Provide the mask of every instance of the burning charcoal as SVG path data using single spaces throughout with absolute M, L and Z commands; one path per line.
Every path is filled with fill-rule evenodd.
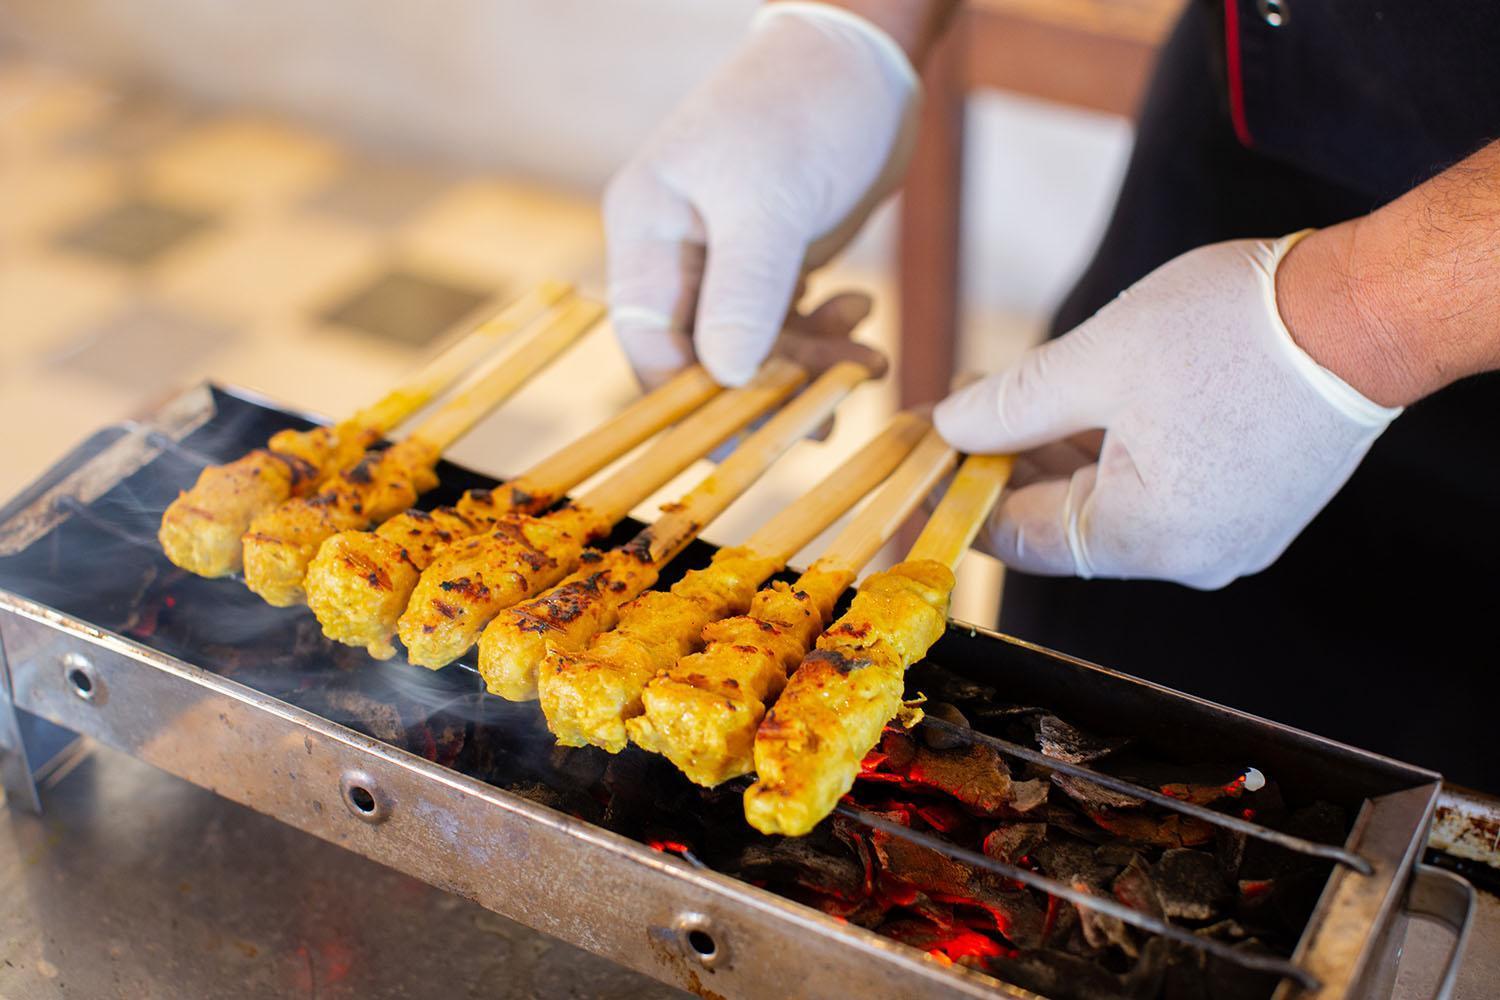
M 971 891 L 974 873 L 970 867 L 941 853 L 876 829 L 870 835 L 879 867 L 884 872 L 925 892 L 946 896 L 968 896 Z
M 1072 838 L 1052 838 L 1032 851 L 1032 856 L 1041 871 L 1049 877 L 1068 883 L 1082 882 L 1101 886 L 1111 872 L 1096 859 L 1093 847 Z
M 1142 805 L 1142 800 L 1117 792 L 1085 779 L 1059 773 L 1052 773 L 1050 781 L 1088 810 L 1131 808 Z
M 984 853 L 989 856 L 1005 863 L 1014 864 L 1046 839 L 1046 828 L 1044 824 L 1027 822 L 1002 825 L 985 837 L 982 847 Z
M 1140 852 L 1128 843 L 1113 842 L 1101 845 L 1095 849 L 1095 859 L 1102 866 L 1106 866 L 1116 873 L 1140 858 Z
M 928 747 L 935 750 L 954 750 L 973 742 L 966 738 L 964 734 L 953 732 L 942 726 L 923 726 L 921 736 Z M 970 729 L 970 724 L 961 711 L 954 705 L 948 702 L 932 702 L 925 706 L 926 715 L 962 729 Z
M 998 692 L 994 687 L 982 684 L 940 666 L 927 660 L 909 672 L 910 678 L 934 699 L 954 703 L 972 702 L 991 703 L 995 698 Z
M 1011 984 L 1056 1000 L 1117 1000 L 1124 995 L 1120 980 L 1094 961 L 1051 949 L 1023 952 L 1012 958 L 1003 956 L 990 960 L 989 967 L 994 974 Z
M 1036 737 L 1043 753 L 1056 759 L 1071 763 L 1084 763 L 1104 757 L 1125 745 L 1128 740 L 1101 738 L 1084 732 L 1053 715 L 1045 714 L 1036 719 Z
M 1041 946 L 1046 925 L 1047 909 L 1034 893 L 1025 889 L 1001 888 L 985 883 L 970 901 L 950 900 L 953 904 L 983 910 L 993 922 L 994 927 L 1010 943 L 1021 948 L 1032 948 Z M 990 874 L 983 879 L 998 879 Z
M 1049 783 L 1043 779 L 1032 779 L 1024 781 L 1013 781 L 1011 785 L 1011 799 L 1007 807 L 1008 811 L 1022 814 L 1029 813 L 1048 801 Z
M 1141 949 L 1141 953 L 1137 961 L 1121 979 L 1122 993 L 1126 996 L 1143 1000 L 1160 996 L 1174 949 L 1173 943 L 1163 938 L 1153 936 L 1147 939 Z
M 984 968 L 987 960 L 1002 955 L 1005 949 L 993 938 L 980 932 L 961 927 L 945 929 L 923 920 L 904 920 L 886 923 L 879 929 L 885 935 L 931 954 L 945 957 L 954 962 Z
M 867 886 L 862 864 L 847 856 L 840 856 L 823 849 L 803 838 L 778 838 L 745 845 L 738 856 L 726 863 L 729 870 L 748 881 L 786 881 L 795 883 L 823 894 L 856 901 L 866 894 Z
M 936 751 L 922 745 L 906 771 L 906 779 L 913 784 L 946 792 L 972 810 L 982 815 L 994 815 L 1009 803 L 1011 784 L 1009 769 L 1003 757 L 992 747 L 982 744 L 973 744 L 960 751 Z
M 1242 864 L 1248 838 L 1245 834 L 1227 830 L 1219 830 L 1216 837 L 1215 855 L 1227 880 L 1235 880 Z
M 1140 856 L 1136 855 L 1115 878 L 1111 886 L 1114 898 L 1133 909 L 1161 918 L 1164 914 L 1164 907 L 1150 871 Z
M 1164 911 L 1168 917 L 1199 921 L 1212 919 L 1229 894 L 1219 866 L 1213 856 L 1205 852 L 1183 849 L 1166 850 L 1155 866 L 1153 872 Z
M 884 766 L 891 771 L 904 773 L 915 758 L 917 753 L 916 743 L 910 734 L 904 730 L 889 728 L 882 735 L 879 752 L 884 755 Z
M 1080 814 L 1068 804 L 1050 801 L 1045 807 L 1034 811 L 1028 818 L 1045 819 L 1050 831 L 1056 831 L 1068 834 L 1080 841 L 1085 841 L 1096 845 L 1106 843 L 1113 838 L 1096 824 Z
M 1137 843 L 1163 847 L 1181 847 L 1196 846 L 1211 842 L 1216 828 L 1204 821 L 1176 814 L 1161 817 L 1137 812 L 1102 810 L 1088 812 L 1089 817 L 1103 829 L 1115 835 Z
M 1129 928 L 1118 917 L 1098 911 L 1086 906 L 1078 906 L 1080 923 L 1084 937 L 1091 947 L 1101 949 L 1112 946 L 1117 947 L 1129 957 L 1136 957 L 1138 950 Z M 1095 895 L 1103 895 L 1095 885 L 1080 880 L 1071 884 L 1075 890 Z

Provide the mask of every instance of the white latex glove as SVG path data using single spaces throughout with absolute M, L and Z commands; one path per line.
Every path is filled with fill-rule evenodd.
M 1015 366 L 951 396 L 936 408 L 936 427 L 957 448 L 977 452 L 1032 451 L 1018 464 L 1015 488 L 1002 498 L 983 535 L 983 544 L 1009 566 L 1036 574 L 1170 580 L 1201 589 L 1214 589 L 1271 564 L 1346 481 L 1376 438 L 1400 411 L 1376 405 L 1312 359 L 1293 342 L 1275 306 L 1275 270 L 1301 234 L 1274 241 L 1234 241 L 1195 249 L 1158 268 L 1070 333 L 1031 351 Z M 1103 428 L 1102 447 L 1079 440 L 1078 433 Z
M 609 185 L 604 202 L 612 322 L 632 364 L 646 385 L 655 385 L 696 356 L 721 384 L 741 385 L 771 351 L 803 271 L 823 263 L 847 242 L 879 200 L 896 187 L 911 151 L 919 87 L 910 63 L 895 42 L 872 24 L 846 11 L 822 4 L 782 2 L 761 7 L 747 42 L 709 81 L 686 98 Z

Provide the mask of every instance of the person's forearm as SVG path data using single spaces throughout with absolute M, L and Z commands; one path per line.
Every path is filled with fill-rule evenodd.
M 1308 235 L 1287 255 L 1277 274 L 1277 305 L 1292 336 L 1309 355 L 1372 400 L 1383 405 L 1407 405 L 1467 375 L 1500 368 L 1500 144 L 1496 142 L 1372 214 Z
M 920 69 L 932 47 L 943 32 L 958 6 L 959 0 L 823 0 L 827 5 L 842 8 L 862 17 L 886 32 L 903 49 L 914 65 Z

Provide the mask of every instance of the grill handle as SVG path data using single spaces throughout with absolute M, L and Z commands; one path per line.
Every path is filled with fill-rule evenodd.
M 1467 943 L 1476 902 L 1475 890 L 1467 880 L 1443 868 L 1419 862 L 1414 868 L 1404 906 L 1408 915 L 1430 918 L 1453 932 L 1454 942 L 1441 978 L 1434 993 L 1434 1000 L 1450 1000 Z

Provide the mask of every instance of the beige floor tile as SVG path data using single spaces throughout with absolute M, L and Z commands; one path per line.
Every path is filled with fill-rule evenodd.
M 272 121 L 248 116 L 223 119 L 188 131 L 146 158 L 143 167 L 143 181 L 148 187 L 225 210 L 255 211 L 288 204 L 317 190 L 340 169 L 345 157 L 334 143 Z
M 529 283 L 548 277 L 591 280 L 597 272 L 602 232 L 592 200 L 499 181 L 475 181 L 456 186 L 413 219 L 400 236 L 400 250 L 411 259 L 480 281 Z
M 140 397 L 156 397 L 193 381 L 242 336 L 242 330 L 145 298 L 133 298 L 107 317 L 79 328 L 47 361 L 45 370 L 90 378 L 93 385 L 122 389 Z
M 0 247 L 13 246 L 27 242 L 41 243 L 96 214 L 120 199 L 123 188 L 123 175 L 117 163 L 98 157 L 43 157 L 28 155 L 0 155 L 0 191 L 5 192 L 4 207 L 0 212 Z
M 96 122 L 111 113 L 118 98 L 111 90 L 39 61 L 0 58 L 0 139 L 8 155 L 44 151 L 68 133 Z
M 318 313 L 332 304 L 377 265 L 382 248 L 378 233 L 330 218 L 275 215 L 233 218 L 199 237 L 191 252 L 176 255 L 153 273 L 149 285 L 157 295 L 205 314 L 238 323 L 269 323 Z
M 130 284 L 125 273 L 119 268 L 45 249 L 0 255 L 0 372 L 39 365 L 81 327 L 99 321 L 119 307 L 129 293 Z

